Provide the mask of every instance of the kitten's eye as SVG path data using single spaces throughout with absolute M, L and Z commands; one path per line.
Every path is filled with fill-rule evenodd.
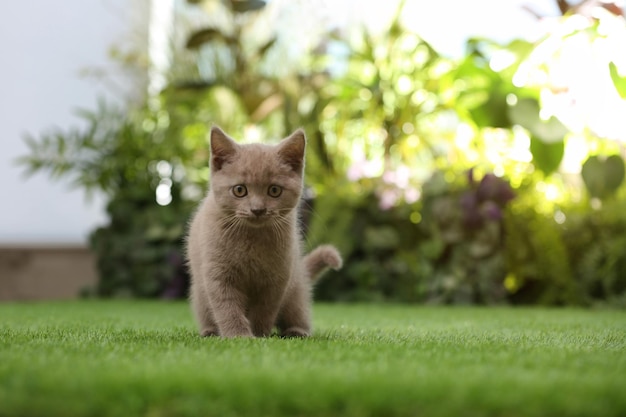
M 268 190 L 268 195 L 274 198 L 275 198 L 279 197 L 282 193 L 282 187 L 275 185 L 271 185 Z
M 232 194 L 236 197 L 241 198 L 247 195 L 247 189 L 244 185 L 238 184 L 240 185 L 235 185 L 232 189 Z

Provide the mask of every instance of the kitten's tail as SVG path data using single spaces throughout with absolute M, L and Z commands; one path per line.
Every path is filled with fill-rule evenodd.
M 324 271 L 329 267 L 335 270 L 341 269 L 343 262 L 341 256 L 336 248 L 331 245 L 320 245 L 304 257 L 303 261 L 307 275 L 312 282 L 315 282 Z

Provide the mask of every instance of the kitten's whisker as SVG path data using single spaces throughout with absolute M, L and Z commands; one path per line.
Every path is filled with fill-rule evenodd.
M 276 226 L 282 236 L 290 236 L 292 232 L 292 225 L 287 221 L 280 221 L 276 223 Z
M 226 228 L 223 229 L 225 235 L 227 236 L 232 234 L 236 227 L 236 223 L 234 222 L 230 223 L 229 223 Z
M 238 231 L 241 227 L 242 220 L 234 211 L 233 213 L 221 219 L 220 220 L 220 226 L 225 236 L 228 236 Z
M 276 217 L 276 218 L 272 223 L 273 229 L 274 227 L 275 233 L 279 236 L 284 236 L 289 234 L 290 232 L 288 224 L 285 223 L 284 219 L 280 217 Z
M 327 230 L 326 222 L 324 221 L 325 219 L 321 216 L 319 214 L 310 203 L 309 204 L 306 200 L 302 199 L 301 202 L 307 209 L 311 216 L 312 216 L 319 220 L 324 226 Z
M 273 230 L 274 234 L 277 235 L 281 234 L 281 229 L 279 223 L 276 221 L 272 221 L 271 225 Z

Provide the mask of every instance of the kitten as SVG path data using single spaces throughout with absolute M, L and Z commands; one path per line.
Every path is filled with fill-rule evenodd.
M 337 250 L 329 245 L 320 246 L 302 258 L 298 226 L 297 210 L 303 185 L 305 135 L 302 130 L 298 130 L 275 146 L 260 144 L 239 145 L 218 128 L 214 126 L 211 131 L 210 189 L 191 222 L 188 235 L 187 255 L 191 271 L 190 302 L 202 336 L 218 335 L 223 337 L 246 336 L 269 336 L 276 325 L 282 337 L 305 337 L 311 334 L 311 298 L 312 285 L 320 273 L 328 267 L 339 269 L 343 262 Z

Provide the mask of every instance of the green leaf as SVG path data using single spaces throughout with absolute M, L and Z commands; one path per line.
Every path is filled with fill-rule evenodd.
M 258 55 L 261 57 L 263 57 L 267 52 L 276 42 L 278 38 L 276 37 L 272 37 L 271 39 L 262 46 L 260 47 L 258 51 Z
M 391 250 L 398 247 L 399 243 L 399 236 L 397 231 L 392 226 L 381 226 L 379 227 L 369 227 L 365 229 L 365 245 L 368 249 L 373 251 L 380 250 Z
M 500 75 L 489 68 L 484 59 L 473 56 L 467 56 L 454 72 L 454 79 L 462 80 L 465 87 L 459 92 L 458 101 L 459 106 L 468 110 L 474 122 L 481 127 L 498 127 L 507 128 L 511 126 L 511 122 L 507 113 L 506 97 L 507 89 Z M 468 43 L 468 47 L 473 48 L 475 44 Z
M 590 195 L 602 199 L 613 195 L 617 190 L 624 180 L 626 171 L 623 159 L 618 155 L 612 155 L 606 158 L 596 155 L 589 157 L 583 165 L 581 173 L 584 183 Z
M 231 44 L 236 41 L 232 38 L 225 35 L 219 31 L 213 28 L 207 28 L 194 32 L 188 39 L 186 45 L 187 49 L 197 49 L 204 44 L 210 42 L 217 40 L 222 41 L 228 44 Z
M 621 98 L 626 99 L 626 76 L 623 77 L 619 75 L 617 68 L 614 62 L 610 62 L 609 67 L 610 75 L 613 82 L 617 91 Z
M 612 194 L 617 190 L 624 180 L 626 173 L 625 165 L 623 160 L 621 156 L 617 155 L 612 155 L 607 158 L 605 163 L 606 183 L 606 187 Z
M 489 92 L 486 91 L 483 93 L 488 94 L 488 99 L 481 105 L 469 110 L 469 111 L 477 125 L 481 127 L 492 127 L 509 128 L 511 123 L 506 110 L 506 95 L 502 92 L 495 89 Z
M 590 156 L 585 162 L 582 167 L 581 174 L 586 187 L 592 197 L 601 197 L 604 193 L 604 181 L 603 166 L 598 156 Z
M 241 13 L 260 10 L 266 6 L 266 2 L 261 0 L 231 0 L 231 7 L 234 12 Z
M 540 117 L 540 107 L 537 100 L 530 98 L 522 98 L 514 105 L 509 107 L 509 115 L 512 122 L 525 128 L 530 132 L 532 136 L 548 144 L 550 144 L 563 141 L 565 135 L 567 134 L 568 130 L 558 119 L 553 116 L 544 121 Z
M 530 150 L 533 157 L 532 163 L 547 176 L 557 170 L 560 164 L 564 154 L 564 141 L 552 143 L 547 143 L 541 139 L 534 137 L 531 137 Z

